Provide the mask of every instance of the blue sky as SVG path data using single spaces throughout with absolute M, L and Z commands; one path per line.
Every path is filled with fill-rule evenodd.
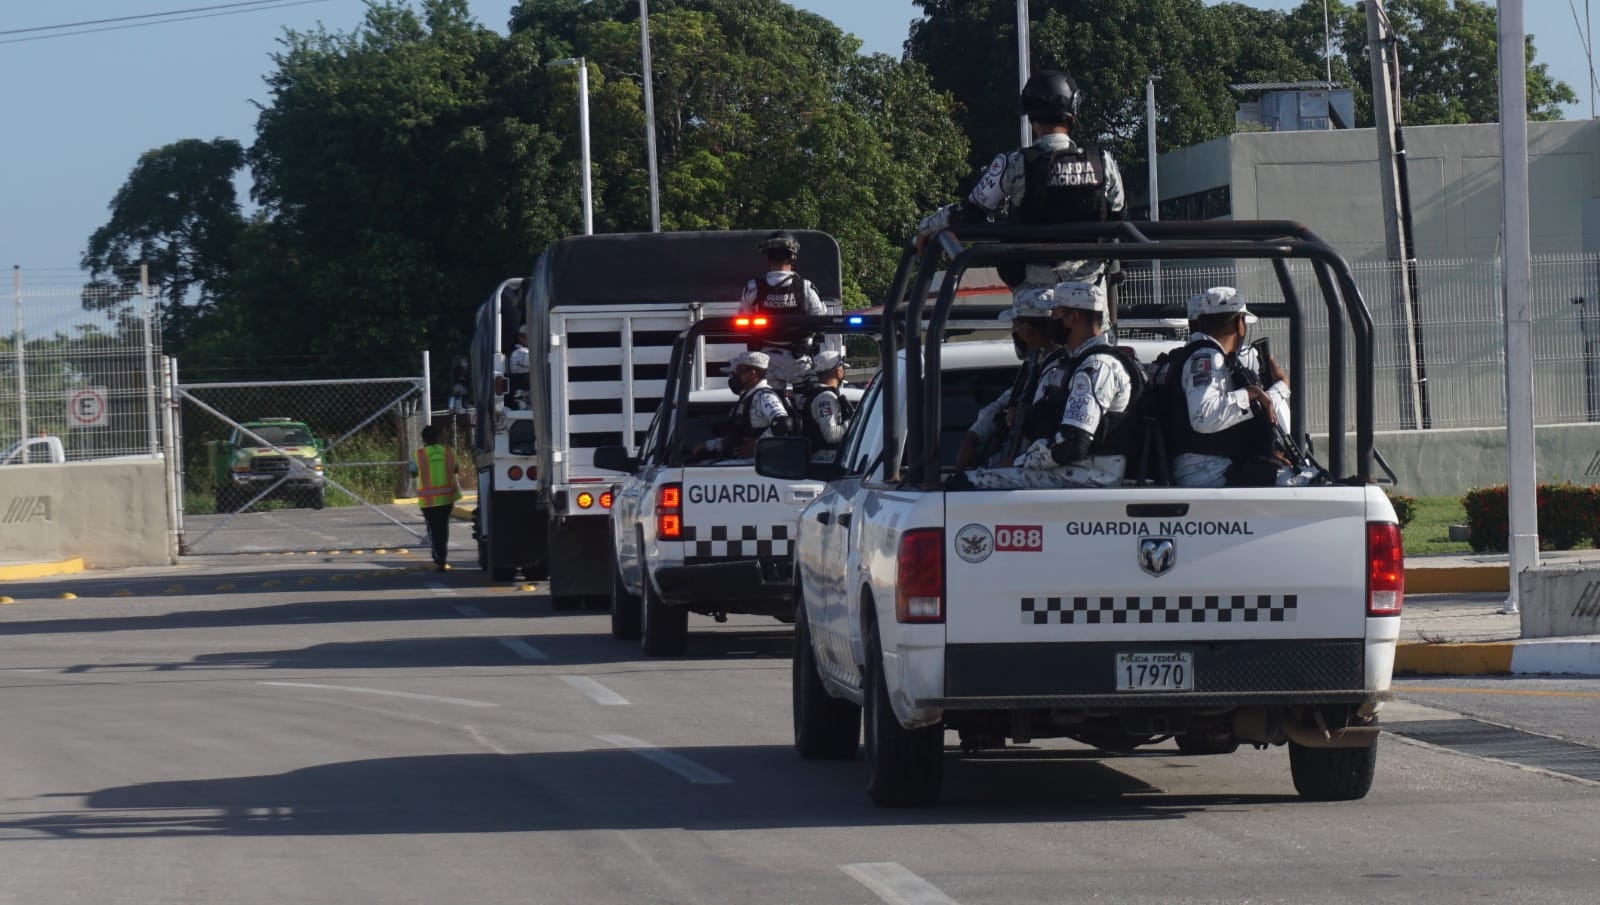
M 262 80 L 284 28 L 309 29 L 320 23 L 340 32 L 357 26 L 365 10 L 361 0 L 321 0 L 300 5 L 123 30 L 0 45 L 0 265 L 21 264 L 25 277 L 70 279 L 90 233 L 108 219 L 107 204 L 142 152 L 181 139 L 227 137 L 251 143 L 256 112 L 250 102 L 266 97 Z M 1526 2 L 1528 31 L 1534 34 L 1540 58 L 1578 93 L 1582 101 L 1567 112 L 1569 120 L 1589 116 L 1587 61 L 1569 4 L 1556 0 Z M 910 0 L 789 0 L 793 5 L 821 14 L 862 39 L 864 51 L 898 54 L 915 10 Z M 0 31 L 214 5 L 227 0 L 52 0 L 48 4 L 12 1 L 0 10 Z M 489 25 L 503 28 L 511 0 L 470 0 L 474 14 Z M 1288 9 L 1296 0 L 1254 0 L 1253 6 Z

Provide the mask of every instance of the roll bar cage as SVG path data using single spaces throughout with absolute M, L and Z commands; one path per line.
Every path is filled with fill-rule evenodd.
M 883 320 L 880 315 L 847 314 L 837 315 L 765 316 L 769 323 L 764 327 L 749 323 L 763 315 L 744 315 L 709 317 L 695 323 L 681 333 L 674 341 L 659 418 L 664 418 L 669 432 L 666 442 L 669 467 L 680 467 L 684 464 L 681 440 L 683 421 L 673 417 L 677 411 L 687 411 L 692 381 L 688 379 L 687 368 L 695 357 L 689 351 L 698 347 L 698 340 L 705 338 L 724 340 L 747 340 L 773 337 L 775 342 L 784 342 L 787 334 L 816 334 L 875 335 L 881 332 Z
M 941 345 L 961 275 L 968 268 L 1034 260 L 1119 260 L 1270 259 L 1285 301 L 1250 305 L 1259 317 L 1287 319 L 1291 336 L 1290 369 L 1292 385 L 1302 386 L 1306 369 L 1303 308 L 1286 263 L 1293 258 L 1311 261 L 1329 321 L 1328 471 L 1336 477 L 1344 472 L 1345 396 L 1345 327 L 1348 322 L 1354 342 L 1356 443 L 1355 481 L 1371 482 L 1374 458 L 1374 332 L 1372 316 L 1343 257 L 1302 223 L 1283 220 L 1070 223 L 1045 226 L 967 224 L 939 233 L 920 255 L 909 241 L 904 249 L 880 317 L 899 328 L 885 331 L 882 340 L 885 400 L 883 420 L 886 480 L 891 483 L 912 482 L 938 487 L 941 480 L 937 443 L 940 435 Z M 906 437 L 902 456 L 899 419 L 899 343 L 905 346 Z M 945 276 L 931 310 L 926 310 L 930 284 L 942 257 L 948 259 Z M 1291 395 L 1291 419 L 1304 437 L 1304 394 Z

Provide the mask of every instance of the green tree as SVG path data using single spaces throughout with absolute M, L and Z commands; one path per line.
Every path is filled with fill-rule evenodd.
M 86 310 L 118 310 L 139 293 L 139 264 L 147 264 L 150 282 L 160 301 L 166 334 L 178 341 L 215 309 L 219 284 L 231 270 L 231 252 L 244 226 L 233 180 L 245 163 L 243 147 L 237 141 L 219 138 L 209 141 L 186 139 L 144 153 L 110 203 L 111 219 L 92 234 L 80 263 L 93 277 L 81 294 Z

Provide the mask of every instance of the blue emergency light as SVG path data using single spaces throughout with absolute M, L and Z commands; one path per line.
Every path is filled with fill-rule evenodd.
M 864 318 L 858 314 L 847 318 L 847 324 L 851 326 L 861 326 L 864 322 Z

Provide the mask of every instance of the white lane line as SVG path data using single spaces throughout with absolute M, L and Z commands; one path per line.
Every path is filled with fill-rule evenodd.
M 675 773 L 694 784 L 729 784 L 733 781 L 724 775 L 673 752 L 664 750 L 646 741 L 623 735 L 596 735 L 598 739 L 635 754 Z
M 455 704 L 473 707 L 489 708 L 499 706 L 493 703 L 464 699 L 371 688 L 283 681 L 261 681 L 257 684 L 270 686 L 342 691 L 349 692 Z
M 429 582 L 424 585 L 438 596 L 456 596 L 456 592 L 453 588 L 434 582 Z
M 574 688 L 596 703 L 609 706 L 627 706 L 630 702 L 625 698 L 598 681 L 588 677 L 580 676 L 562 676 L 562 681 Z
M 549 659 L 548 654 L 518 638 L 501 637 L 496 640 L 523 659 L 531 661 L 541 661 Z
M 485 614 L 475 606 L 467 605 L 456 605 L 454 608 L 457 612 L 465 616 L 472 617 L 481 617 Z
M 866 887 L 883 901 L 892 905 L 960 905 L 930 883 L 897 862 L 842 864 L 839 869 Z

